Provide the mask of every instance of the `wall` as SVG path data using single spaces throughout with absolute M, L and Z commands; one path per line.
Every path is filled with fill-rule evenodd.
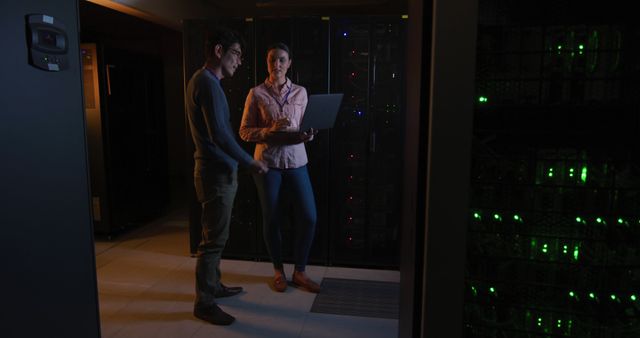
M 0 40 L 5 46 L 0 57 L 0 106 L 2 110 L 0 118 L 0 210 L 2 273 L 0 288 L 3 292 L 0 314 L 2 337 L 35 337 L 86 338 L 99 337 L 98 305 L 87 170 L 87 160 L 78 37 L 77 1 L 57 2 L 55 6 L 45 0 L 26 0 L 18 2 L 3 1 L 0 5 Z M 25 38 L 25 14 L 45 13 L 64 23 L 68 31 L 70 69 L 60 72 L 50 72 L 37 69 L 27 64 L 28 53 Z

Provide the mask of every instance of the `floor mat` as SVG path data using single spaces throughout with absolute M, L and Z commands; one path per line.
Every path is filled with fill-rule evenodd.
M 317 295 L 311 308 L 311 312 L 355 316 L 398 319 L 399 305 L 399 283 L 361 280 L 329 278 L 324 278 L 321 284 L 322 288 L 321 292 Z

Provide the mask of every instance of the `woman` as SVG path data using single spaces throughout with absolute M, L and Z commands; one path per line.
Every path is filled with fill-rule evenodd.
M 287 281 L 282 262 L 280 227 L 289 209 L 284 201 L 293 201 L 295 234 L 294 253 L 295 266 L 291 280 L 293 284 L 315 293 L 320 292 L 320 286 L 305 275 L 305 269 L 310 249 L 315 235 L 316 211 L 314 196 L 306 165 L 308 161 L 304 143 L 312 140 L 317 130 L 298 131 L 308 101 L 306 88 L 292 83 L 286 75 L 291 63 L 289 47 L 282 43 L 277 43 L 267 48 L 267 64 L 269 76 L 263 83 L 251 89 L 247 97 L 240 129 L 240 136 L 244 141 L 256 143 L 254 159 L 265 161 L 269 169 L 266 175 L 254 175 L 262 209 L 264 242 L 271 257 L 274 268 L 273 286 L 276 291 L 283 292 L 287 289 Z

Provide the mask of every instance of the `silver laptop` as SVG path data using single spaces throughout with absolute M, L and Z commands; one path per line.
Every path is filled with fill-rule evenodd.
M 299 131 L 306 131 L 311 128 L 318 129 L 329 129 L 333 127 L 336 119 L 337 114 L 340 109 L 341 103 L 343 97 L 343 93 L 336 93 L 332 94 L 319 94 L 309 95 L 308 102 Z

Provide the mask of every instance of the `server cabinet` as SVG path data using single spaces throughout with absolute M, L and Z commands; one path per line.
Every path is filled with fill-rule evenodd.
M 340 264 L 395 267 L 398 263 L 400 180 L 398 173 L 402 172 L 403 127 L 404 123 L 404 48 L 405 26 L 401 18 L 377 17 L 362 18 L 338 18 L 332 27 L 332 70 L 334 91 L 344 92 L 345 98 L 332 135 L 332 195 L 330 207 L 333 230 L 331 234 L 333 263 Z
M 111 48 L 102 48 L 94 43 L 86 43 L 81 46 L 83 61 L 85 97 L 85 112 L 87 120 L 87 135 L 89 151 L 94 229 L 97 234 L 109 236 L 132 225 L 141 224 L 159 215 L 168 202 L 168 182 L 165 123 L 163 97 L 162 62 L 157 57 Z
M 536 336 L 572 337 L 633 337 L 640 329 L 638 299 L 640 287 L 640 256 L 637 249 L 640 238 L 640 184 L 637 137 L 640 127 L 638 113 L 638 46 L 640 29 L 636 21 L 626 19 L 619 7 L 601 8 L 588 2 L 574 9 L 568 1 L 536 3 L 536 9 L 530 12 L 496 1 L 482 2 L 478 39 L 477 94 L 475 117 L 465 310 L 465 328 L 469 337 Z

